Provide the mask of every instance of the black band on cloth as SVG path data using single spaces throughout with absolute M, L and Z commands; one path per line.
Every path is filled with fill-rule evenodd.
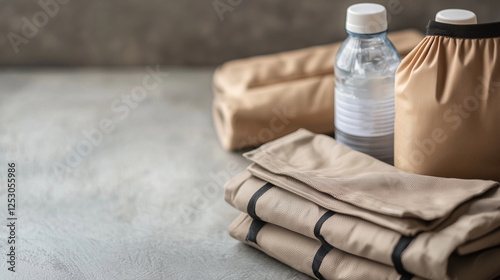
M 312 269 L 314 274 L 318 279 L 322 280 L 326 279 L 320 274 L 319 269 L 325 256 L 326 256 L 331 249 L 331 248 L 332 247 L 328 248 L 324 246 L 321 246 L 318 250 L 314 258 L 312 265 Z
M 409 245 L 413 239 L 413 237 L 403 236 L 401 236 L 400 240 L 399 240 L 394 249 L 391 257 L 395 268 L 398 273 L 402 275 L 400 279 L 403 280 L 408 280 L 412 278 L 414 276 L 410 273 L 409 273 L 404 269 L 401 258 L 404 251 Z
M 255 220 L 260 220 L 260 219 L 256 214 L 255 210 L 257 201 L 262 195 L 274 186 L 270 183 L 267 183 L 257 191 L 251 198 L 248 204 L 247 209 L 247 213 Z
M 328 211 L 323 214 L 316 224 L 314 228 L 314 234 L 316 238 L 321 241 L 321 246 L 318 250 L 314 258 L 312 265 L 312 269 L 315 276 L 320 280 L 324 280 L 324 278 L 319 271 L 321 265 L 324 258 L 333 247 L 333 246 L 326 242 L 322 235 L 320 234 L 321 228 L 326 220 L 336 213 L 332 211 Z
M 257 236 L 259 232 L 266 223 L 259 218 L 256 214 L 255 210 L 257 201 L 262 195 L 274 186 L 270 183 L 267 183 L 257 191 L 251 198 L 247 206 L 247 213 L 251 216 L 253 220 L 246 237 L 246 241 L 249 241 L 257 244 Z
M 487 23 L 479 24 L 472 24 L 460 25 L 437 22 L 431 19 L 427 26 L 426 35 L 431 36 L 442 36 L 454 38 L 473 39 L 489 38 L 500 37 L 500 22 Z
M 332 211 L 328 211 L 324 214 L 323 214 L 316 224 L 314 229 L 314 233 L 315 237 L 321 241 L 322 245 L 330 249 L 333 247 L 325 241 L 323 237 L 322 235 L 321 237 L 320 231 L 323 224 L 326 220 L 335 214 L 336 213 Z
M 260 220 L 254 219 L 249 229 L 248 233 L 246 237 L 246 241 L 252 242 L 258 245 L 257 240 L 257 236 L 259 232 L 266 223 L 265 222 Z

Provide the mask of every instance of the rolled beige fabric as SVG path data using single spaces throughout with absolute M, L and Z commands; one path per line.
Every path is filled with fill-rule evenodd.
M 369 279 L 363 276 L 373 272 L 371 279 L 409 279 L 414 275 L 426 279 L 483 279 L 488 280 L 500 275 L 500 268 L 497 261 L 500 256 L 500 241 L 498 237 L 500 226 L 500 191 L 498 183 L 494 181 L 451 179 L 410 174 L 337 143 L 334 139 L 324 135 L 317 135 L 304 130 L 300 130 L 292 134 L 266 144 L 255 150 L 244 155 L 254 163 L 250 167 L 226 184 L 225 200 L 237 209 L 248 214 L 237 219 L 229 229 L 232 236 L 263 251 L 305 273 L 318 278 L 337 279 L 350 274 L 346 279 Z M 307 256 L 299 258 L 301 252 L 309 252 Z M 289 237 L 280 237 L 286 230 Z M 339 267 L 338 262 L 346 264 Z M 314 261 L 323 258 L 323 262 Z
M 456 25 L 430 21 L 427 31 L 428 36 L 407 56 L 403 60 L 396 74 L 395 91 L 395 166 L 405 171 L 418 174 L 458 178 L 500 180 L 500 22 L 475 25 Z
M 334 129 L 334 81 L 333 68 L 335 57 L 341 43 L 327 45 L 269 55 L 231 61 L 219 67 L 214 74 L 213 81 L 214 100 L 213 105 L 213 117 L 218 137 L 224 149 L 233 150 L 254 147 L 292 132 L 300 128 L 306 128 L 317 133 L 332 133 Z M 413 30 L 390 32 L 388 36 L 403 57 L 422 40 L 423 36 L 420 32 Z

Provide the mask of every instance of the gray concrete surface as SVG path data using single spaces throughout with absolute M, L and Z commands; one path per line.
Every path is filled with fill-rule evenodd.
M 244 169 L 248 163 L 237 153 L 225 153 L 217 142 L 210 114 L 212 69 L 164 68 L 168 75 L 152 76 L 143 67 L 122 70 L 78 69 L 3 69 L 0 74 L 0 221 L 7 224 L 7 162 L 16 162 L 16 194 L 16 273 L 9 272 L 6 260 L 8 227 L 0 227 L 0 279 L 308 279 L 308 277 L 229 237 L 226 229 L 238 213 L 223 201 L 222 183 L 229 177 Z M 144 100 L 122 102 L 133 92 Z M 144 79 L 149 90 L 139 95 Z
M 359 0 L 338 1 L 326 0 L 305 1 L 301 0 L 264 1 L 226 0 L 110 0 L 106 1 L 94 0 L 79 1 L 73 0 L 0 0 L 0 65 L 137 65 L 156 63 L 172 65 L 214 65 L 232 59 L 299 48 L 342 40 L 346 37 L 344 26 L 346 8 L 351 4 L 364 2 Z M 398 30 L 406 28 L 417 28 L 423 31 L 427 23 L 441 8 L 461 8 L 470 9 L 477 13 L 480 22 L 499 21 L 500 1 L 490 0 L 417 0 L 370 0 L 387 6 L 390 17 L 389 30 Z M 21 38 L 15 40 L 18 52 L 14 49 L 9 36 L 12 32 Z

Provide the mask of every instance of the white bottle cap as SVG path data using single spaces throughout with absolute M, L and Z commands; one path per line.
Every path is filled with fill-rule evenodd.
M 438 22 L 453 24 L 477 24 L 477 20 L 476 15 L 472 12 L 468 10 L 458 9 L 447 9 L 437 12 L 435 20 Z
M 379 4 L 365 3 L 358 4 L 352 5 L 347 9 L 346 26 L 346 30 L 354 33 L 365 34 L 370 34 L 382 32 L 387 30 L 387 16 L 385 7 Z

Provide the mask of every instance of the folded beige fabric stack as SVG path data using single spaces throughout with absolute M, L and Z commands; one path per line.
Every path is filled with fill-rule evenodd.
M 254 163 L 248 169 L 228 182 L 225 195 L 226 201 L 243 213 L 229 226 L 231 236 L 308 275 L 321 279 L 460 279 L 490 280 L 500 276 L 500 185 L 495 181 L 451 179 L 409 174 L 337 143 L 334 139 L 324 135 L 317 135 L 305 130 L 299 131 L 264 145 L 244 155 Z
M 300 128 L 305 128 L 317 133 L 332 133 L 334 129 L 334 77 L 333 68 L 336 54 L 341 43 L 327 45 L 269 55 L 231 61 L 218 68 L 213 76 L 213 89 L 214 93 L 213 110 L 213 117 L 217 133 L 222 146 L 227 150 L 234 150 L 250 147 L 254 147 L 293 132 Z M 407 54 L 423 39 L 423 34 L 413 29 L 390 33 L 388 36 L 403 57 Z

